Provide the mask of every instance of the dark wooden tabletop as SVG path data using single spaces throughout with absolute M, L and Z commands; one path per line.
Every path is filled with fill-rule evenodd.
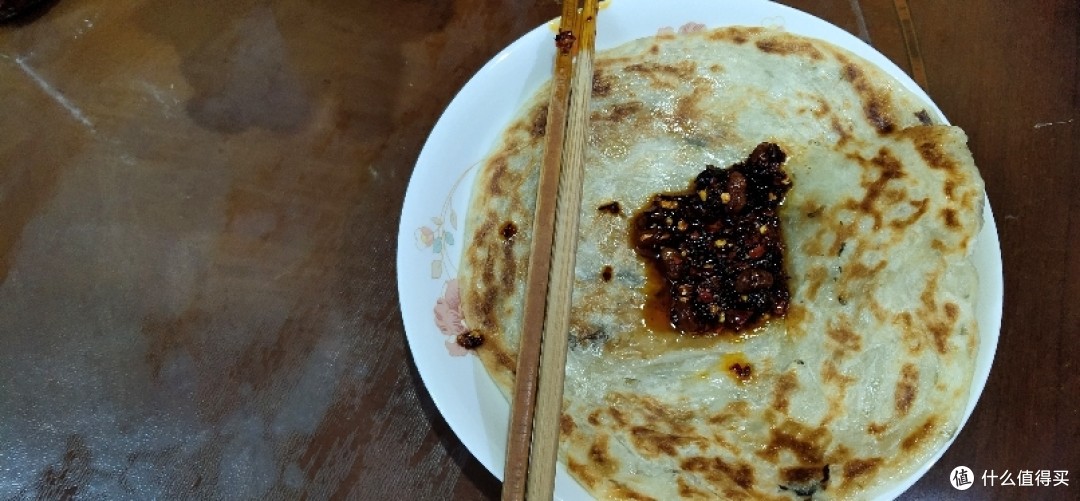
M 147 0 L 51 0 L 30 17 L 0 27 L 0 499 L 209 498 L 494 499 L 501 485 L 465 449 L 434 408 L 409 356 L 398 305 L 394 266 L 397 226 L 406 185 L 422 145 L 444 107 L 472 74 L 506 44 L 558 14 L 558 3 L 487 0 L 158 2 Z M 966 130 L 996 216 L 1004 262 L 1004 315 L 996 361 L 984 393 L 966 428 L 938 464 L 903 497 L 910 499 L 1080 499 L 1080 98 L 1080 4 L 1073 0 L 1022 2 L 972 0 L 798 0 L 789 3 L 861 37 L 918 79 L 951 121 Z M 1066 470 L 1069 486 L 951 489 L 947 475 L 958 464 L 982 471 Z

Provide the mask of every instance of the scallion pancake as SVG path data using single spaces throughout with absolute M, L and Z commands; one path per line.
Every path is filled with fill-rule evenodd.
M 927 106 L 884 72 L 849 52 L 825 42 L 761 28 L 729 28 L 641 39 L 599 54 L 592 91 L 591 116 L 564 399 L 560 458 L 578 482 L 600 499 L 844 499 L 873 497 L 916 469 L 957 431 L 968 395 L 979 338 L 974 313 L 977 278 L 970 256 L 981 221 L 983 185 L 960 128 L 937 124 Z M 647 267 L 630 243 L 631 218 L 657 193 L 683 190 L 706 165 L 725 167 L 741 161 L 761 142 L 777 143 L 788 156 L 783 167 L 793 182 L 780 212 L 791 298 L 787 314 L 739 335 L 680 334 L 645 323 L 642 308 L 649 290 Z M 466 228 L 467 244 L 459 282 L 466 325 L 485 339 L 476 352 L 503 392 L 512 392 L 536 184 L 546 126 L 546 86 L 521 110 L 477 175 Z

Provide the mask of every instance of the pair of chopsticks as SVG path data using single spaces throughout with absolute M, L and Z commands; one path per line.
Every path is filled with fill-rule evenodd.
M 516 373 L 502 495 L 503 501 L 550 500 L 553 496 L 562 404 L 562 398 L 582 189 L 584 154 L 593 71 L 593 58 L 598 0 L 585 0 L 579 11 L 579 0 L 564 0 L 556 46 L 555 66 L 548 109 L 544 153 L 540 176 L 526 286 L 523 326 Z

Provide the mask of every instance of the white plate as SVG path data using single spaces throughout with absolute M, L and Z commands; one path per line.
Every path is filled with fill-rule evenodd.
M 524 35 L 489 61 L 454 98 L 437 123 L 419 157 L 406 194 L 399 230 L 397 264 L 399 297 L 406 334 L 419 374 L 443 417 L 473 455 L 498 478 L 502 477 L 509 406 L 476 357 L 455 346 L 454 335 L 461 328 L 456 299 L 456 275 L 462 249 L 465 214 L 475 171 L 520 106 L 550 77 L 554 52 L 553 29 L 545 24 Z M 945 118 L 920 88 L 887 58 L 845 31 L 803 12 L 762 0 L 612 0 L 598 17 L 598 51 L 656 33 L 658 29 L 696 22 L 711 28 L 727 25 L 751 25 L 777 27 L 793 33 L 819 38 L 847 49 L 872 62 L 924 99 L 940 117 Z M 982 338 L 972 387 L 963 422 L 967 421 L 985 385 L 997 345 L 1003 296 L 1001 258 L 995 223 L 987 201 L 983 229 L 976 244 L 975 259 L 981 283 L 977 312 Z M 588 495 L 561 467 L 556 482 L 556 497 L 565 500 L 589 499 Z M 913 475 L 887 494 L 888 498 L 898 496 L 922 476 L 945 451 L 947 444 Z

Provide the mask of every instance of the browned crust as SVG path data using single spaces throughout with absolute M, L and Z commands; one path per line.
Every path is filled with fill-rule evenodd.
M 811 428 L 793 420 L 789 419 L 770 430 L 770 438 L 768 443 L 758 455 L 771 462 L 776 463 L 782 450 L 790 451 L 802 464 L 817 465 L 822 464 L 827 446 L 831 441 L 831 433 L 824 427 Z
M 914 364 L 909 363 L 902 366 L 900 378 L 897 384 L 894 396 L 894 409 L 898 415 L 903 416 L 907 414 L 911 408 L 917 396 L 919 372 Z
M 751 490 L 754 483 L 753 467 L 745 463 L 731 464 L 718 457 L 690 457 L 680 462 L 680 468 L 685 471 L 701 474 L 706 481 L 720 488 L 730 488 L 732 484 L 744 490 Z
M 854 459 L 844 464 L 843 471 L 844 477 L 851 479 L 868 475 L 873 475 L 884 462 L 882 458 L 875 457 L 863 459 Z
M 778 55 L 791 55 L 802 56 L 815 61 L 820 61 L 824 59 L 822 52 L 813 44 L 807 40 L 785 35 L 778 35 L 760 39 L 755 42 L 756 47 L 763 52 Z
M 924 447 L 928 437 L 937 430 L 937 417 L 931 416 L 912 432 L 903 439 L 901 443 L 901 449 L 909 453 L 920 447 Z
M 840 322 L 836 322 L 826 329 L 826 336 L 830 339 L 838 344 L 842 351 L 862 352 L 862 338 L 857 334 L 842 320 Z
M 863 70 L 861 66 L 842 53 L 834 50 L 832 55 L 840 62 L 843 68 L 840 76 L 841 80 L 851 85 L 861 99 L 865 120 L 881 134 L 887 134 L 895 131 L 899 122 L 890 91 L 886 88 L 879 87 Z
M 776 411 L 787 414 L 789 406 L 789 399 L 792 392 L 798 388 L 798 382 L 797 377 L 794 372 L 789 371 L 782 374 L 777 380 L 772 406 Z
M 600 434 L 589 447 L 588 456 L 590 466 L 597 472 L 603 476 L 608 477 L 612 476 L 619 468 L 619 463 L 610 452 L 609 447 L 609 437 L 605 434 Z
M 752 38 L 754 38 L 766 32 L 765 29 L 757 27 L 728 27 L 712 31 L 707 36 L 708 40 L 719 42 L 729 41 L 739 45 L 744 44 Z

